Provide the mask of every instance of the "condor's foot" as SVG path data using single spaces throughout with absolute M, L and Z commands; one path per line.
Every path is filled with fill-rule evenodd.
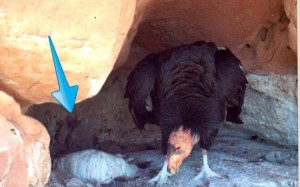
M 212 178 L 215 178 L 228 179 L 229 177 L 225 175 L 221 175 L 217 173 L 212 170 L 211 169 L 208 164 L 207 153 L 207 151 L 203 149 L 202 151 L 203 157 L 203 165 L 202 169 L 199 173 L 194 179 L 195 180 L 199 180 L 201 178 L 205 181 L 206 181 Z
M 228 179 L 228 176 L 224 175 L 221 175 L 217 173 L 212 170 L 211 169 L 209 166 L 203 166 L 202 170 L 200 171 L 198 175 L 194 177 L 194 180 L 204 179 L 202 180 L 206 181 L 212 178 L 215 178 Z
M 155 185 L 156 183 L 156 186 L 161 186 L 166 183 L 169 183 L 169 181 L 168 177 L 172 175 L 169 172 L 168 174 L 167 167 L 167 161 L 165 161 L 163 166 L 161 170 L 157 175 L 158 176 L 156 176 L 148 181 L 150 184 Z

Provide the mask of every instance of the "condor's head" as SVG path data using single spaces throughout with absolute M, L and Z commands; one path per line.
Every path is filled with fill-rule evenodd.
M 187 129 L 183 129 L 182 125 L 178 130 L 172 132 L 169 136 L 168 142 L 167 157 L 167 167 L 169 172 L 173 175 L 177 173 L 184 159 L 189 156 L 192 150 L 193 146 L 194 145 L 199 141 L 199 137 L 195 136 L 192 135 L 191 131 Z

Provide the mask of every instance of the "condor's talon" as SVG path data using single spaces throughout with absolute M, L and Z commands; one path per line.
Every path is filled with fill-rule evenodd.
M 158 187 L 162 186 L 162 185 L 167 183 L 168 182 L 168 178 L 167 177 L 163 177 L 163 176 L 158 175 L 148 181 L 151 185 L 156 185 Z
M 168 183 L 168 179 L 169 181 L 168 177 L 172 175 L 169 172 L 168 174 L 167 167 L 167 161 L 165 161 L 163 166 L 160 172 L 154 177 L 148 181 L 150 184 L 155 185 L 156 183 L 156 186 L 161 186 L 166 183 Z
M 208 180 L 212 178 L 228 179 L 229 177 L 225 175 L 221 175 L 217 173 L 212 170 L 211 169 L 211 168 L 207 166 L 203 166 L 202 170 L 200 172 L 197 176 L 194 177 L 194 180 L 199 180 L 201 178 L 205 179 L 203 180 Z

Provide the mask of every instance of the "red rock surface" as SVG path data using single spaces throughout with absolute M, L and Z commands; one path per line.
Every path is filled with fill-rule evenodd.
M 249 71 L 283 74 L 296 74 L 296 16 L 296 0 L 243 1 L 235 0 L 221 1 L 210 1 L 187 0 L 180 1 L 152 0 L 137 1 L 131 0 L 114 2 L 102 1 L 96 3 L 90 0 L 80 3 L 67 3 L 61 4 L 56 1 L 38 2 L 30 0 L 16 3 L 4 1 L 0 3 L 0 51 L 1 55 L 0 62 L 0 88 L 14 97 L 23 107 L 33 104 L 56 101 L 49 94 L 57 89 L 57 85 L 47 37 L 51 35 L 70 85 L 78 84 L 80 88 L 78 93 L 77 102 L 95 95 L 99 91 L 112 69 L 120 67 L 125 64 L 129 67 L 142 58 L 145 54 L 165 49 L 171 47 L 200 40 L 212 41 L 220 45 L 228 46 L 238 56 Z
M 0 165 L 0 186 L 15 187 L 23 187 L 31 185 L 43 185 L 47 183 L 49 176 L 51 165 L 49 150 L 49 145 L 50 139 L 46 130 L 42 124 L 30 117 L 21 114 L 20 106 L 9 96 L 0 90 Z
M 136 6 L 141 7 L 144 11 L 137 12 L 139 18 L 141 19 L 136 36 L 133 41 L 131 50 L 131 54 L 128 61 L 129 65 L 136 62 L 142 58 L 145 54 L 188 43 L 198 40 L 212 41 L 221 46 L 227 46 L 241 59 L 247 70 L 257 72 L 281 74 L 296 74 L 297 59 L 292 49 L 294 49 L 294 40 L 288 40 L 289 36 L 289 19 L 291 16 L 294 20 L 293 14 L 286 16 L 284 6 L 282 1 L 275 0 L 265 1 L 240 1 L 236 0 L 222 1 L 199 1 L 195 0 L 174 2 L 172 1 L 160 1 L 144 1 Z M 295 1 L 288 1 L 286 10 L 290 11 L 295 11 Z
M 47 36 L 51 35 L 54 44 L 70 85 L 76 84 L 80 86 L 77 98 L 77 102 L 97 94 L 112 69 L 121 49 L 133 19 L 135 5 L 135 1 L 128 0 L 112 2 L 108 1 L 94 1 L 90 0 L 84 1 L 70 1 L 62 3 L 59 1 L 51 1 L 43 2 L 31 0 L 27 1 L 0 1 L 0 51 L 1 55 L 0 60 L 0 89 L 11 95 L 24 107 L 28 105 L 46 102 L 57 102 L 51 97 L 50 93 L 58 89 L 55 74 Z
M 284 0 L 284 6 L 287 17 L 291 20 L 290 21 L 288 28 L 288 33 L 290 46 L 295 53 L 297 53 L 297 0 Z

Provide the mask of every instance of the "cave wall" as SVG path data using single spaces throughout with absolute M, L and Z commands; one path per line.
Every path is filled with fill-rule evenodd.
M 94 97 L 81 102 L 76 105 L 72 114 L 68 113 L 64 108 L 56 104 L 43 104 L 34 106 L 29 108 L 26 114 L 35 118 L 43 123 L 46 127 L 51 137 L 50 149 L 53 156 L 59 156 L 66 153 L 73 152 L 89 148 L 94 148 L 113 153 L 123 153 L 137 150 L 154 149 L 160 147 L 160 138 L 159 127 L 151 125 L 147 126 L 145 130 L 141 131 L 135 127 L 128 109 L 127 101 L 123 97 L 127 77 L 130 72 L 122 70 L 118 70 L 111 74 L 100 92 Z
M 296 74 L 296 46 L 297 42 L 296 29 L 296 0 L 270 0 L 258 2 L 253 0 L 241 2 L 237 0 L 221 1 L 209 1 L 187 0 L 180 1 L 156 0 L 131 1 L 127 0 L 118 2 L 100 1 L 95 4 L 94 1 L 57 3 L 60 1 L 43 2 L 29 1 L 23 3 L 0 1 L 0 21 L 0 50 L 1 54 L 0 63 L 3 68 L 0 69 L 0 89 L 11 95 L 20 103 L 22 108 L 35 104 L 47 102 L 55 102 L 49 93 L 57 89 L 57 85 L 48 42 L 47 36 L 51 35 L 70 85 L 78 84 L 80 88 L 76 102 L 92 97 L 98 93 L 112 69 L 118 68 L 125 65 L 129 67 L 148 53 L 162 50 L 171 47 L 200 40 L 212 41 L 219 45 L 226 45 L 240 58 L 249 71 L 270 72 L 278 74 Z M 127 61 L 128 54 L 132 57 Z
M 160 51 L 172 47 L 200 40 L 211 41 L 220 46 L 227 46 L 241 59 L 243 64 L 248 71 L 263 72 L 271 72 L 277 74 L 296 74 L 296 47 L 295 43 L 296 39 L 295 34 L 291 34 L 291 27 L 296 27 L 290 25 L 295 25 L 295 1 L 285 2 L 287 11 L 294 11 L 291 13 L 285 13 L 283 1 L 272 0 L 259 2 L 253 1 L 245 1 L 241 2 L 237 0 L 223 1 L 179 1 L 175 3 L 171 1 L 154 1 L 146 3 L 140 2 L 137 7 L 144 5 L 144 10 L 142 15 L 142 19 L 138 27 L 138 30 L 131 47 L 132 52 L 130 56 L 137 55 L 136 59 L 141 59 L 147 53 Z M 137 61 L 134 59 L 126 62 L 129 66 Z M 292 23 L 287 15 L 293 20 Z

